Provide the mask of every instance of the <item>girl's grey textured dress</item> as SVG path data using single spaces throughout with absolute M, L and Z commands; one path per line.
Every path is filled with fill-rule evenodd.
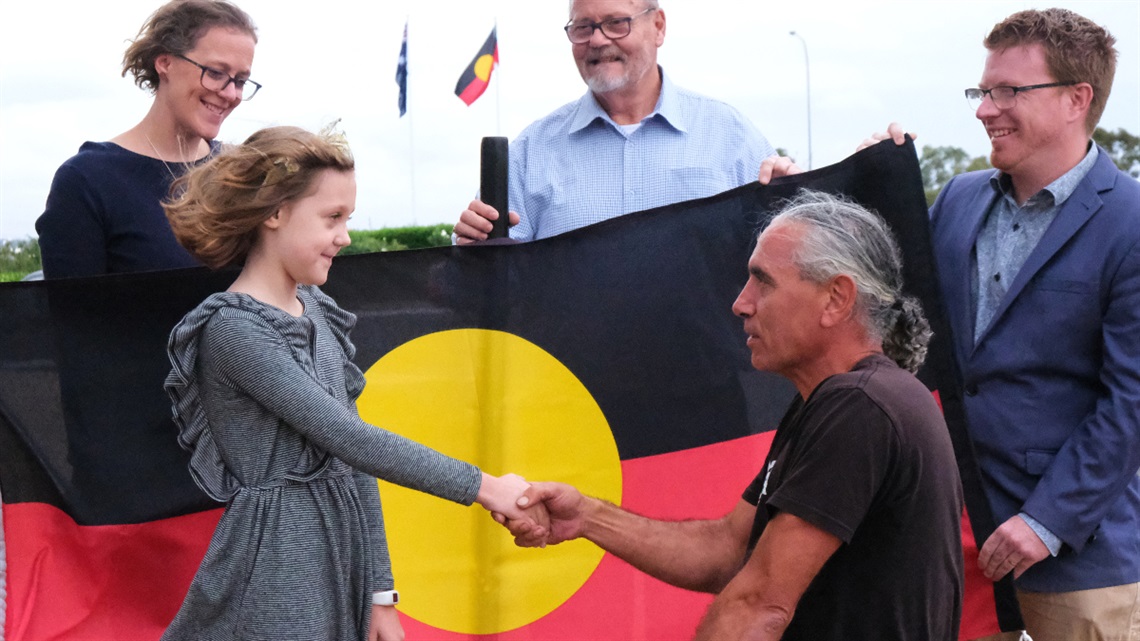
M 168 351 L 173 367 L 165 386 L 172 399 L 180 444 L 192 452 L 190 468 L 195 481 L 209 496 L 228 504 L 182 606 L 163 640 L 340 641 L 364 639 L 368 630 L 372 592 L 393 588 L 376 477 L 464 504 L 473 503 L 481 483 L 479 469 L 360 420 L 354 403 L 364 386 L 364 376 L 351 360 L 355 350 L 347 336 L 356 319 L 313 286 L 298 290 L 305 312 L 298 318 L 243 294 L 219 293 L 208 298 L 178 324 L 170 338 Z

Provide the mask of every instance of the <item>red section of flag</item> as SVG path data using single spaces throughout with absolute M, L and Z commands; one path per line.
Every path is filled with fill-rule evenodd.
M 456 94 L 463 102 L 469 106 L 484 93 L 489 84 L 489 80 L 480 79 L 476 77 L 460 92 Z
M 962 615 L 959 640 L 976 639 L 998 634 L 1001 630 L 996 612 L 996 605 L 992 581 L 985 577 L 978 565 L 978 549 L 971 524 L 967 513 L 964 508 L 961 524 L 961 529 L 964 559 L 965 582 Z
M 10 641 L 61 641 L 75 639 L 104 639 L 157 640 L 174 616 L 201 561 L 222 511 L 215 510 L 138 525 L 80 526 L 56 508 L 35 502 L 3 505 L 9 563 L 6 639 Z M 567 629 L 596 641 L 689 639 L 712 597 L 675 588 L 641 573 L 609 554 L 575 596 L 549 615 L 522 628 L 494 635 L 463 635 L 443 631 L 404 616 L 407 636 L 444 641 L 479 640 L 513 641 L 565 639 Z M 623 461 L 623 506 L 638 513 L 661 518 L 717 518 L 730 511 L 761 465 L 774 431 L 759 435 L 678 452 Z
M 136 525 L 80 526 L 59 509 L 40 503 L 3 504 L 3 520 L 8 562 L 5 638 L 9 641 L 144 640 L 158 639 L 176 613 L 197 570 L 222 512 L 220 509 Z
M 79 526 L 56 508 L 36 503 L 4 504 L 5 535 L 10 563 L 5 638 L 11 641 L 60 641 L 74 639 L 158 639 L 180 605 L 221 514 L 221 509 L 143 524 L 110 526 Z M 651 578 L 607 553 L 593 575 L 571 599 L 544 618 L 518 629 L 493 635 L 466 635 L 447 632 L 403 616 L 407 636 L 442 641 L 535 641 L 564 639 L 567 629 L 597 641 L 690 639 L 712 596 L 678 589 Z M 766 433 L 694 449 L 623 461 L 623 506 L 637 513 L 662 519 L 717 518 L 730 511 L 761 465 L 775 432 Z M 962 532 L 965 557 L 966 585 L 960 639 L 974 639 L 999 632 L 992 587 L 977 566 L 977 549 L 967 516 L 963 513 Z
M 493 635 L 468 635 L 443 631 L 406 616 L 402 617 L 408 639 L 429 639 L 442 641 L 565 641 L 570 630 L 576 639 L 596 641 L 683 641 L 691 638 L 712 596 L 675 588 L 646 575 L 608 553 L 580 590 L 565 603 L 542 619 L 517 629 Z M 719 518 L 731 511 L 760 468 L 775 432 L 762 434 L 683 451 L 623 461 L 623 507 L 643 515 L 668 519 Z

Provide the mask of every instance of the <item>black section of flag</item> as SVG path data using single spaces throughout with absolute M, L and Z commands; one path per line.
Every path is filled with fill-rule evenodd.
M 36 501 L 60 507 L 80 524 L 136 523 L 217 507 L 196 487 L 187 470 L 188 454 L 177 447 L 170 403 L 161 386 L 170 366 L 165 356 L 166 341 L 173 325 L 208 294 L 225 288 L 235 275 L 195 269 L 159 273 L 7 284 L 0 289 L 0 431 L 7 431 L 0 440 L 18 439 L 31 461 L 6 448 L 0 451 L 0 488 L 6 503 Z

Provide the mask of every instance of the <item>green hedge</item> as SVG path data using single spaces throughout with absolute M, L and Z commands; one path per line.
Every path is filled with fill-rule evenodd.
M 340 253 L 345 255 L 409 249 L 418 249 L 449 245 L 452 226 L 448 223 L 431 226 L 416 226 L 378 229 L 374 230 L 350 230 L 352 244 Z
M 417 226 L 349 231 L 353 243 L 341 253 L 345 254 L 355 254 L 412 249 L 449 245 L 452 227 L 449 223 L 430 226 Z M 39 245 L 35 237 L 17 240 L 0 240 L 0 282 L 17 281 L 29 273 L 41 269 L 41 258 Z

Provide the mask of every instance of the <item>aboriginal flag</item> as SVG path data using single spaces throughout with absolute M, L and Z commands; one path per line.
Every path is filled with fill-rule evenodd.
M 492 474 L 515 472 L 528 478 L 565 481 L 642 514 L 663 518 L 716 518 L 731 510 L 761 464 L 772 433 L 795 390 L 784 379 L 752 369 L 740 322 L 731 311 L 758 230 L 778 203 L 804 187 L 847 194 L 885 215 L 904 249 L 908 292 L 921 298 L 937 335 L 920 378 L 941 397 L 958 455 L 970 513 L 979 538 L 994 529 L 969 449 L 950 353 L 949 331 L 935 287 L 923 194 L 914 146 L 877 145 L 833 166 L 780 180 L 768 187 L 753 183 L 713 197 L 622 217 L 553 238 L 523 244 L 441 248 L 338 258 L 324 290 L 358 317 L 355 359 L 369 382 L 357 405 L 365 419 L 477 464 Z M 8 574 L 6 640 L 156 640 L 175 614 L 212 534 L 221 509 L 198 490 L 187 471 L 187 454 L 178 448 L 163 381 L 169 369 L 164 347 L 172 326 L 209 293 L 228 287 L 235 273 L 192 270 L 0 285 L 0 483 Z M 541 550 L 514 549 L 509 536 L 480 511 L 382 484 L 386 522 L 404 623 L 409 638 L 455 641 L 689 639 L 711 597 L 668 587 L 581 540 Z M 989 584 L 976 572 L 973 549 L 967 551 L 967 604 L 962 627 L 963 639 L 1012 628 L 1019 623 L 1009 583 Z
M 465 104 L 470 105 L 482 95 L 489 83 L 493 69 L 499 62 L 497 43 L 497 26 L 492 31 L 482 47 L 468 66 L 463 72 L 456 85 L 455 93 Z

